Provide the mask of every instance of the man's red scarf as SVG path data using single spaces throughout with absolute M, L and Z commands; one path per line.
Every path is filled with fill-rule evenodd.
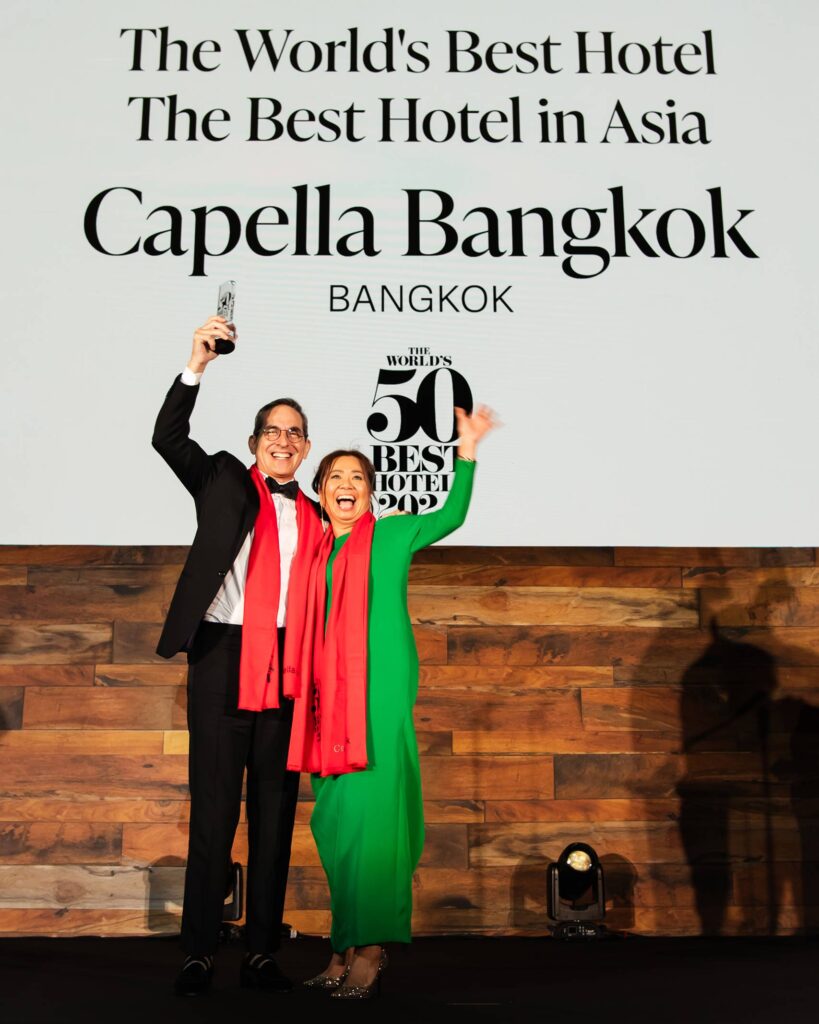
M 246 579 L 241 651 L 238 708 L 256 711 L 279 707 L 279 659 L 277 623 L 281 582 L 277 516 L 270 492 L 262 475 L 254 464 L 249 473 L 259 495 L 259 512 L 255 523 Z M 315 552 L 322 539 L 321 524 L 312 504 L 299 489 L 296 501 L 298 543 L 291 567 L 288 590 L 287 621 L 283 659 L 285 678 L 299 660 L 303 643 L 308 581 Z
M 331 604 L 325 627 L 327 565 L 335 538 L 329 529 L 316 554 L 309 580 L 300 671 L 285 677 L 285 694 L 295 698 L 295 704 L 287 769 L 319 773 L 323 776 L 343 774 L 363 769 L 367 766 L 367 653 L 370 556 L 375 518 L 368 512 L 356 523 L 333 563 Z

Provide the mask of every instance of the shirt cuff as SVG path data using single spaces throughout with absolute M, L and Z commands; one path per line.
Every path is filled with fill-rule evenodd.
M 180 380 L 184 384 L 190 386 L 195 386 L 199 384 L 203 374 L 202 372 L 196 373 L 191 370 L 186 366 L 182 372 Z

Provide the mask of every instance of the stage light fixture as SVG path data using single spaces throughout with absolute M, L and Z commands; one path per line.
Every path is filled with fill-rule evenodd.
M 576 842 L 568 845 L 560 855 L 557 861 L 550 864 L 547 871 L 547 905 L 549 917 L 558 923 L 552 928 L 556 937 L 569 940 L 599 938 L 607 931 L 602 922 L 605 915 L 605 892 L 603 870 L 598 856 L 592 847 L 584 843 Z

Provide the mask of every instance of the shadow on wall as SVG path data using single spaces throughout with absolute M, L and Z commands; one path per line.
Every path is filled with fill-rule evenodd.
M 635 866 L 627 859 L 617 854 L 607 854 L 600 858 L 604 878 L 607 920 L 611 928 L 621 931 L 627 931 L 633 928 L 635 923 L 634 903 L 636 898 L 634 892 L 638 877 Z
M 679 825 L 702 934 L 776 934 L 778 930 L 816 932 L 818 912 L 819 829 L 815 814 L 819 789 L 819 709 L 799 696 L 797 668 L 812 664 L 813 656 L 796 648 L 777 644 L 776 656 L 746 640 L 746 629 L 720 626 L 720 622 L 742 622 L 748 608 L 724 607 L 711 622 L 709 647 L 681 676 L 679 710 L 685 768 L 676 788 L 680 803 Z M 751 607 L 751 620 L 763 625 L 786 620 L 790 588 L 759 590 Z M 787 696 L 780 696 L 784 677 L 789 676 Z
M 510 888 L 510 910 L 508 924 L 515 929 L 544 932 L 551 922 L 547 916 L 547 870 L 552 858 L 533 858 L 518 863 L 513 870 Z

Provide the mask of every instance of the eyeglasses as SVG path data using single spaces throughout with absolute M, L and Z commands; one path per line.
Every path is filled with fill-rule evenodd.
M 300 428 L 288 428 L 284 429 L 271 425 L 263 428 L 259 433 L 268 441 L 273 441 L 278 440 L 283 432 L 289 442 L 297 445 L 305 441 L 305 433 Z

